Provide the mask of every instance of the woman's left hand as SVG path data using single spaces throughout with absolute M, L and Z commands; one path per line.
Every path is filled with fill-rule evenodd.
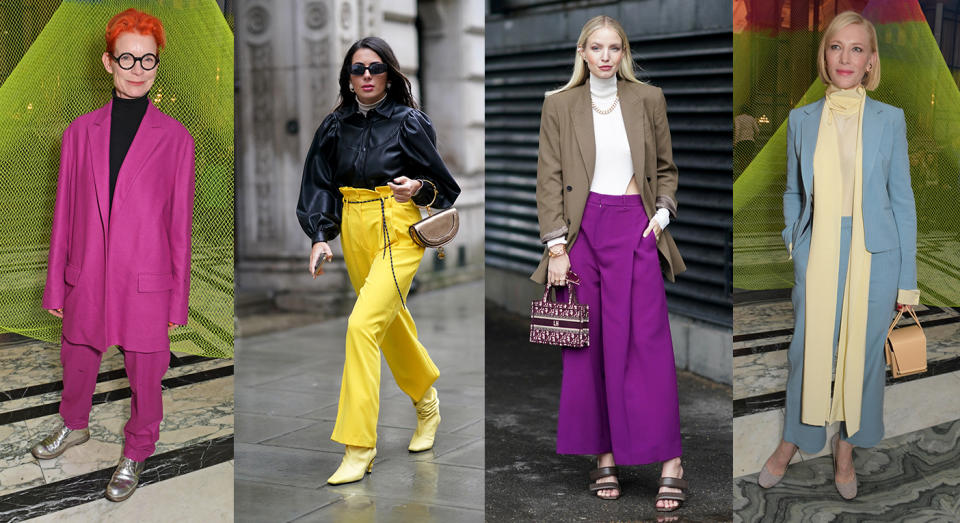
M 168 331 L 172 330 L 175 328 L 180 326 L 171 322 L 168 322 Z
M 661 234 L 662 230 L 659 224 L 655 219 L 651 219 L 647 227 L 643 233 L 643 237 L 646 238 L 652 230 L 654 232 L 655 238 L 658 241 Z
M 400 176 L 387 183 L 393 192 L 394 197 L 398 203 L 404 203 L 411 199 L 414 194 L 423 186 L 421 181 L 408 178 L 404 176 Z

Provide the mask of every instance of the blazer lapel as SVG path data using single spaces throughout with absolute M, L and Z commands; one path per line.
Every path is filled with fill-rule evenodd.
M 105 229 L 109 218 L 109 153 L 110 117 L 112 106 L 112 100 L 100 109 L 100 113 L 93 119 L 93 125 L 88 128 L 88 143 L 92 156 L 93 178 L 102 224 Z
M 865 104 L 863 118 L 862 156 L 863 176 L 863 183 L 866 184 L 867 179 L 871 172 L 880 148 L 881 137 L 883 129 L 882 124 L 883 121 L 880 115 L 883 107 L 867 96 Z
M 146 111 L 129 149 L 121 165 L 115 187 L 112 212 L 120 208 L 127 195 L 153 154 L 158 149 L 157 145 L 163 133 L 159 111 L 150 101 Z
M 632 160 L 634 177 L 639 177 L 637 181 L 639 188 L 647 185 L 643 179 L 644 173 L 645 147 L 645 137 L 644 133 L 646 116 L 646 111 L 641 98 L 636 95 L 636 91 L 627 87 L 626 83 L 621 80 L 618 84 L 618 90 L 621 100 L 620 106 Z
M 807 115 L 803 121 L 801 127 L 801 174 L 804 187 L 804 192 L 808 195 L 812 193 L 813 170 L 813 161 L 818 135 L 824 100 L 820 99 L 819 101 L 809 105 L 804 108 Z
M 577 94 L 571 110 L 575 134 L 583 161 L 588 182 L 587 187 L 592 183 L 592 177 L 595 166 L 595 138 L 593 124 L 592 106 L 590 96 L 589 79 L 585 84 L 576 88 L 580 90 Z

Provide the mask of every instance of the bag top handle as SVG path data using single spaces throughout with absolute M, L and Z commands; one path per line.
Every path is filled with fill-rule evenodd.
M 578 303 L 576 296 L 576 291 L 574 285 L 581 285 L 581 277 L 571 270 L 568 270 L 567 277 L 567 284 L 566 286 L 569 292 L 568 295 L 568 304 Z M 554 287 L 548 281 L 545 285 L 545 289 L 543 297 L 540 302 L 547 303 L 550 292 Z
M 887 337 L 889 337 L 900 320 L 903 316 L 904 311 L 905 310 L 901 309 L 896 316 L 889 327 Z M 923 328 L 912 306 L 907 309 L 919 328 Z

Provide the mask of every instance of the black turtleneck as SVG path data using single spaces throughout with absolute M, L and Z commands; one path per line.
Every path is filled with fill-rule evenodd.
M 111 204 L 120 168 L 143 118 L 147 109 L 148 103 L 147 95 L 136 99 L 129 99 L 119 98 L 114 91 L 111 113 L 109 158 L 110 188 L 109 194 Z

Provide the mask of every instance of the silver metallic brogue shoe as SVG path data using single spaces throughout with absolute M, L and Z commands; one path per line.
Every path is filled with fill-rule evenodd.
M 47 436 L 40 442 L 35 445 L 31 450 L 32 455 L 38 459 L 53 459 L 61 455 L 70 447 L 81 444 L 89 440 L 90 437 L 89 428 L 74 430 L 68 428 L 62 424 L 57 430 Z
M 126 457 L 122 457 L 106 488 L 106 495 L 107 499 L 117 502 L 123 501 L 130 497 L 137 488 L 139 477 L 144 468 L 144 462 L 138 462 Z

